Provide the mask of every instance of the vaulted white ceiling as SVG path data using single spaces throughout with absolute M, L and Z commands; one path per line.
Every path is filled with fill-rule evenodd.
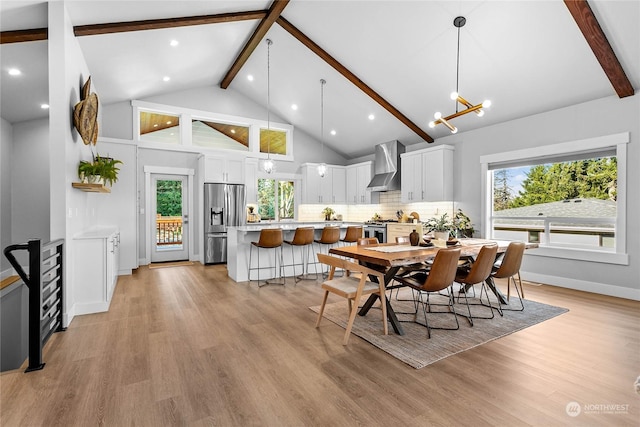
M 434 112 L 453 113 L 456 105 L 448 97 L 455 88 L 457 31 L 452 22 L 458 14 L 467 17 L 467 23 L 460 31 L 460 94 L 474 104 L 490 98 L 493 104 L 482 119 L 472 114 L 455 119 L 460 132 L 616 94 L 613 88 L 563 1 L 335 1 L 291 0 L 281 15 L 434 139 L 450 133 L 445 127 L 428 128 Z M 192 88 L 218 86 L 260 21 L 258 20 L 77 37 L 103 105 Z M 277 24 L 272 25 L 266 36 L 274 41 L 271 50 L 271 109 L 290 123 L 320 140 L 320 79 L 325 78 L 325 143 L 348 158 L 373 153 L 373 145 L 396 138 L 408 145 L 423 139 Z M 46 41 L 0 45 L 2 65 L 2 117 L 14 123 L 47 114 L 39 106 L 47 98 L 47 54 Z M 74 26 L 269 9 L 272 1 L 94 1 L 67 1 L 68 14 Z M 635 90 L 640 87 L 640 1 L 593 1 L 589 3 Z M 227 90 L 237 91 L 266 108 L 266 44 L 262 40 Z M 47 27 L 46 6 L 37 2 L 1 2 L 1 31 Z M 7 68 L 17 66 L 24 70 L 19 79 L 8 77 Z M 172 39 L 180 41 L 177 47 L 168 46 Z M 252 83 L 246 77 L 249 73 L 255 77 Z M 163 76 L 171 76 L 170 82 L 163 82 Z M 295 102 L 299 110 L 290 109 Z

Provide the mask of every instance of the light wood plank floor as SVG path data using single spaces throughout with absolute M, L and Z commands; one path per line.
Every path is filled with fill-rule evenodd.
M 236 284 L 227 278 L 224 266 L 196 266 L 153 269 L 142 267 L 131 276 L 120 277 L 109 313 L 76 316 L 66 332 L 55 334 L 44 350 L 45 370 L 27 374 L 15 370 L 1 375 L 0 423 L 3 427 L 49 425 L 74 426 L 108 425 L 115 426 L 211 425 L 228 426 L 390 426 L 468 425 L 472 426 L 567 425 L 639 426 L 640 398 L 632 386 L 640 371 L 640 303 L 547 286 L 524 285 L 527 298 L 569 308 L 571 312 L 415 371 L 354 335 L 346 347 L 341 345 L 343 329 L 326 320 L 314 330 L 315 314 L 307 307 L 321 303 L 319 283 L 309 282 L 257 288 L 256 284 Z M 573 401 L 588 405 L 577 417 L 567 416 L 566 405 Z M 607 413 L 611 408 L 603 405 L 618 405 L 618 413 Z

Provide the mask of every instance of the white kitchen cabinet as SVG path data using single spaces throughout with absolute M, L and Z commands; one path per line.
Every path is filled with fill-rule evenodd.
M 100 227 L 80 233 L 74 237 L 74 260 L 72 268 L 74 269 L 73 298 L 74 302 L 74 313 L 77 315 L 108 311 L 110 302 L 118 279 L 120 235 L 119 230 L 114 227 Z
M 372 176 L 372 172 L 373 162 L 363 162 L 346 167 L 346 191 L 347 195 L 346 200 L 348 204 L 365 204 L 378 203 L 378 193 L 373 193 L 367 190 L 367 186 L 371 182 Z
M 405 153 L 401 155 L 401 201 L 405 203 L 417 202 L 422 201 L 423 194 L 422 183 L 423 180 L 422 175 L 423 169 L 422 154 L 409 154 Z
M 410 233 L 414 231 L 418 232 L 421 237 L 423 234 L 423 228 L 421 223 L 387 223 L 387 242 L 395 243 L 396 237 L 409 237 Z
M 345 168 L 341 166 L 327 165 L 327 170 L 324 177 L 320 177 L 317 171 L 318 164 L 312 163 L 306 163 L 301 166 L 303 181 L 302 204 L 321 204 L 344 203 L 346 200 L 346 190 L 345 186 L 346 174 Z
M 244 159 L 224 156 L 206 156 L 204 162 L 205 174 L 204 172 L 205 182 L 212 183 L 225 183 L 244 184 L 245 182 L 244 167 Z
M 331 199 L 333 203 L 346 203 L 346 168 L 339 166 L 333 166 L 327 169 L 331 169 L 332 186 L 331 184 L 332 192 Z
M 453 154 L 454 148 L 446 145 L 401 154 L 402 165 L 401 170 L 401 200 L 406 203 L 417 202 L 433 202 L 453 200 Z
M 246 191 L 246 204 L 258 204 L 257 178 L 258 166 L 258 160 L 251 158 L 247 158 L 245 162 L 245 178 L 244 182 Z

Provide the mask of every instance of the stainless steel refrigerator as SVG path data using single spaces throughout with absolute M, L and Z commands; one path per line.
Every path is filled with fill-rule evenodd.
M 227 263 L 227 227 L 234 226 L 244 225 L 246 212 L 245 205 L 245 186 L 237 184 L 204 183 L 204 218 L 205 264 L 223 263 Z

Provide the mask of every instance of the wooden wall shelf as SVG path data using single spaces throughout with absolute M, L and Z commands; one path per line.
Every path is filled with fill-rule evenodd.
M 73 182 L 72 185 L 73 188 L 76 188 L 86 192 L 111 193 L 111 189 L 107 187 L 102 184 L 91 184 L 85 183 Z

